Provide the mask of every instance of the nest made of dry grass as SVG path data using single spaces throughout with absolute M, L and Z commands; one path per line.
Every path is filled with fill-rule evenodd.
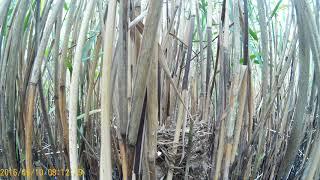
M 179 142 L 177 145 L 178 150 L 176 155 L 173 154 L 172 150 L 174 146 L 173 142 L 175 131 L 175 125 L 168 127 L 163 126 L 159 128 L 158 133 L 158 148 L 157 169 L 158 178 L 160 179 L 164 177 L 167 172 L 169 168 L 173 168 L 174 170 L 174 179 L 180 179 L 184 177 L 187 163 L 187 159 L 189 158 L 189 179 L 207 179 L 210 166 L 210 157 L 209 153 L 211 148 L 210 146 L 211 136 L 212 134 L 208 128 L 208 124 L 202 121 L 195 121 L 194 123 L 192 133 L 190 130 L 190 125 L 191 124 L 187 123 L 184 131 L 181 131 Z M 191 152 L 188 148 L 189 144 L 189 136 L 191 132 L 193 136 Z M 175 165 L 170 167 L 170 163 Z

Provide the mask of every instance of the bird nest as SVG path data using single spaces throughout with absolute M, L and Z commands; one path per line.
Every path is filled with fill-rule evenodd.
M 158 131 L 158 148 L 157 169 L 158 179 L 162 179 L 167 173 L 169 169 L 173 169 L 174 173 L 174 179 L 183 179 L 186 174 L 187 166 L 189 170 L 188 175 L 189 179 L 207 179 L 210 166 L 210 144 L 211 134 L 209 129 L 207 123 L 197 121 L 193 123 L 193 128 L 194 129 L 190 130 L 190 124 L 187 124 L 183 129 L 180 134 L 179 143 L 175 144 L 173 143 L 175 131 L 175 126 L 167 127 L 161 127 Z M 189 142 L 190 135 L 192 135 L 192 143 Z M 177 149 L 177 153 L 174 153 L 175 146 Z

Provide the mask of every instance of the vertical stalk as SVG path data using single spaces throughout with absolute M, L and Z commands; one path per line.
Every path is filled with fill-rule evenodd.
M 73 68 L 71 82 L 70 86 L 69 109 L 69 150 L 70 164 L 71 176 L 73 180 L 79 179 L 78 174 L 78 160 L 77 137 L 77 111 L 79 83 L 79 76 L 80 74 L 82 53 L 84 45 L 86 39 L 86 35 L 94 4 L 95 4 L 95 0 L 88 1 L 88 3 L 84 13 L 84 18 L 81 24 L 79 35 L 76 48 L 74 60 L 73 64 Z
M 158 44 L 155 44 L 154 51 L 154 57 L 152 60 L 150 70 L 150 74 L 147 91 L 147 124 L 147 138 L 144 140 L 147 140 L 147 159 L 148 159 L 150 179 L 156 179 L 156 173 L 155 158 L 157 151 L 157 141 L 158 119 L 158 57 L 158 50 Z
M 206 64 L 203 57 L 203 36 L 201 24 L 199 10 L 199 5 L 196 1 L 196 9 L 197 23 L 197 27 L 199 39 L 199 43 L 200 49 L 199 48 L 200 53 L 199 60 L 201 64 L 201 72 L 200 76 L 201 82 L 200 80 L 201 85 L 200 96 L 200 108 L 202 112 L 201 111 L 202 115 L 203 118 L 203 113 L 205 105 L 206 89 Z
M 114 36 L 115 21 L 116 11 L 116 0 L 111 0 L 108 4 L 108 8 L 107 17 L 105 30 L 104 49 L 103 61 L 101 83 L 101 138 L 100 171 L 100 179 L 112 180 L 112 167 L 111 146 L 110 121 L 112 116 L 111 115 L 111 93 L 112 89 L 111 84 L 111 69 L 113 48 Z
M 299 66 L 300 70 L 298 84 L 298 92 L 296 108 L 294 114 L 294 118 L 293 120 L 291 133 L 288 142 L 288 146 L 282 162 L 281 163 L 279 171 L 280 173 L 280 177 L 287 177 L 297 153 L 299 149 L 300 144 L 304 136 L 305 128 L 306 110 L 307 104 L 308 106 L 307 98 L 305 98 L 307 92 L 309 88 L 309 77 L 310 55 L 310 43 L 304 23 L 303 7 L 301 1 L 294 1 L 297 14 L 297 18 L 299 43 L 299 59 L 300 57 Z
M 66 84 L 65 79 L 66 81 L 66 70 L 65 63 L 67 54 L 69 38 L 72 27 L 73 18 L 76 8 L 76 0 L 72 0 L 70 3 L 69 11 L 68 12 L 66 21 L 65 28 L 62 33 L 63 41 L 61 47 L 61 53 L 59 61 L 59 75 L 60 73 L 59 80 L 59 105 L 60 117 L 62 128 L 64 145 L 64 149 L 68 152 L 65 153 L 68 154 L 69 150 L 68 143 L 69 137 L 66 107 L 66 87 L 65 89 Z
M 128 0 L 120 0 L 119 15 L 120 20 L 119 21 L 119 43 L 120 49 L 119 54 L 120 52 L 118 71 L 118 79 L 119 97 L 119 101 L 120 129 L 120 133 L 125 140 L 127 127 L 128 119 L 128 91 L 127 87 L 128 71 L 128 49 L 127 45 L 128 41 Z

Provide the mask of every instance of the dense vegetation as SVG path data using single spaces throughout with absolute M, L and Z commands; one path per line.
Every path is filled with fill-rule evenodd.
M 168 179 L 320 179 L 320 122 L 319 118 L 320 58 L 320 0 L 107 0 L 0 0 L 0 179 L 100 179 L 104 180 L 119 179 Z

